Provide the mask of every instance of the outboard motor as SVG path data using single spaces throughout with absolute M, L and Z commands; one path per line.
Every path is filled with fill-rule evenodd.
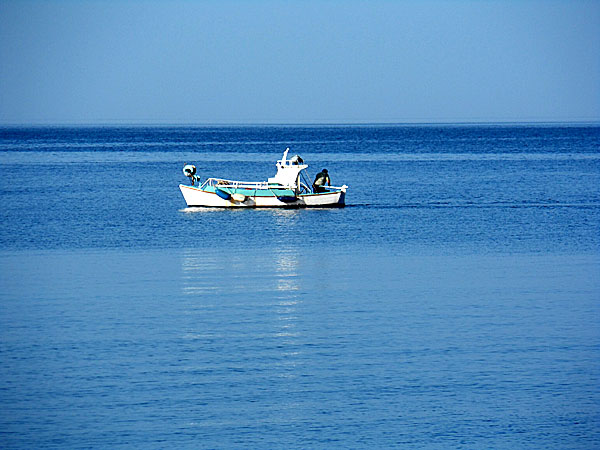
M 196 167 L 193 165 L 188 165 L 190 164 L 183 166 L 183 172 L 185 176 L 190 178 L 192 186 L 194 183 L 198 178 L 196 175 Z

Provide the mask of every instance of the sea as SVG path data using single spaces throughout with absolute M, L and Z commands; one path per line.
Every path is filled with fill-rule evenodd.
M 0 127 L 0 448 L 5 449 L 165 449 L 323 449 L 339 448 L 600 449 L 600 124 L 518 124 L 163 126 Z M 345 209 L 225 209 L 187 208 L 177 185 L 189 183 L 182 171 L 184 164 L 196 164 L 199 176 L 262 182 L 276 173 L 275 164 L 286 148 L 305 159 L 310 176 L 327 167 L 333 185 L 348 185 Z

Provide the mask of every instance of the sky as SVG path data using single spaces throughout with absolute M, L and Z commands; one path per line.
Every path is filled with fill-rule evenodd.
M 403 1 L 307 0 L 123 1 L 115 0 L 0 0 L 0 124 L 127 124 L 352 123 L 600 121 L 600 0 L 438 0 Z

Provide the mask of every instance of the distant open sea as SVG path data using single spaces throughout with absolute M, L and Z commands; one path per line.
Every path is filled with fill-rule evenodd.
M 0 127 L 0 449 L 83 448 L 226 448 L 305 449 L 355 448 L 600 449 L 600 125 L 552 124 L 466 125 L 142 127 Z M 187 209 L 178 188 L 185 163 L 195 163 L 200 175 L 259 182 L 275 174 L 275 163 L 287 147 L 308 162 L 311 176 L 326 167 L 335 185 L 348 184 L 346 209 L 263 210 Z

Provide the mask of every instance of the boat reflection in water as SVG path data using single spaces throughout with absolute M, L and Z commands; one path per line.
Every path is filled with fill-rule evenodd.
M 277 383 L 272 380 L 289 380 L 298 376 L 297 370 L 301 353 L 301 322 L 302 292 L 299 277 L 298 244 L 286 242 L 282 235 L 282 244 L 259 250 L 237 250 L 230 253 L 217 251 L 208 253 L 192 249 L 183 250 L 181 261 L 181 291 L 185 302 L 184 337 L 196 359 L 194 363 L 198 368 L 199 383 L 207 372 L 222 371 L 224 367 L 244 373 L 246 386 L 263 384 L 264 378 L 268 373 L 270 389 L 276 389 Z M 272 210 L 274 228 L 289 226 L 290 221 L 298 221 L 297 210 Z M 285 404 L 280 404 L 280 408 L 286 408 Z

